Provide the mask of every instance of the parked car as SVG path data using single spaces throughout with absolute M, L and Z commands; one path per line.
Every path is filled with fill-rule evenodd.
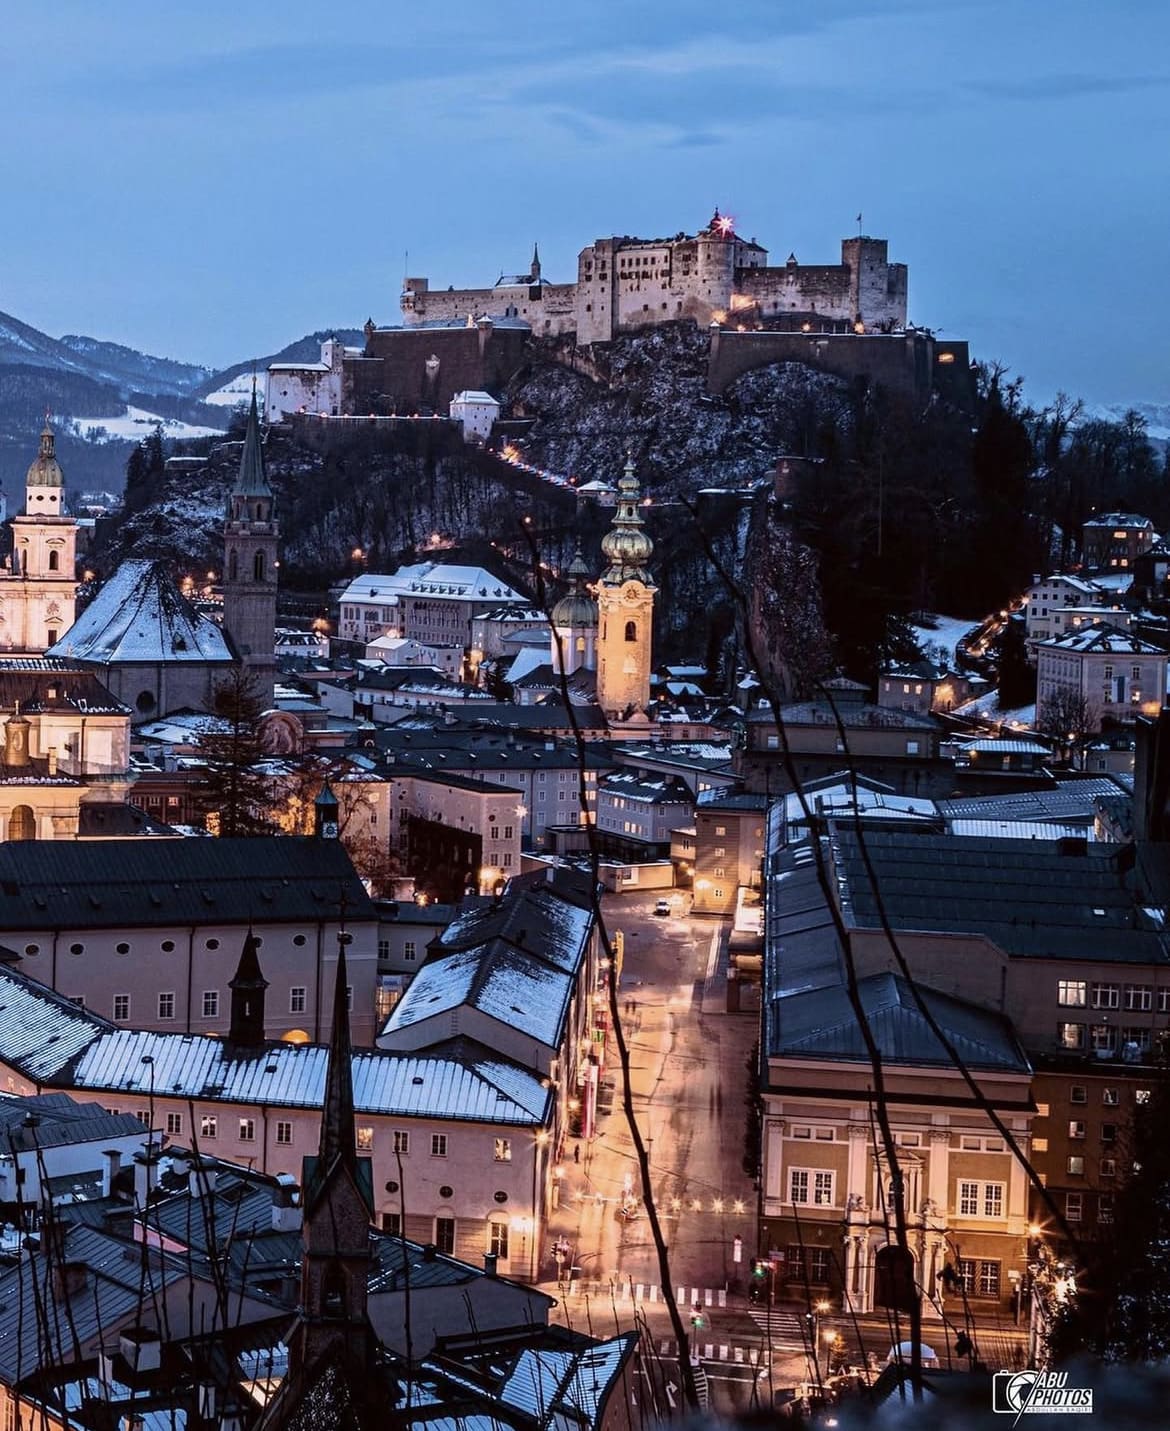
M 666 898 L 659 898 L 656 902 L 654 907 L 653 914 L 659 917 L 665 917 L 671 915 L 671 907 L 670 900 Z

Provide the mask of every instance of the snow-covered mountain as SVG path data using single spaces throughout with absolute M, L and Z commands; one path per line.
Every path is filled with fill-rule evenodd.
M 115 343 L 80 335 L 66 334 L 58 342 L 87 363 L 90 373 L 104 375 L 111 382 L 131 385 L 134 390 L 144 393 L 168 393 L 177 396 L 188 396 L 212 375 L 213 369 L 168 358 L 161 358 Z
M 1120 422 L 1128 411 L 1134 411 L 1146 421 L 1149 439 L 1162 444 L 1170 442 L 1170 402 L 1134 402 L 1125 404 L 1097 405 L 1086 410 L 1086 417 L 1113 422 Z

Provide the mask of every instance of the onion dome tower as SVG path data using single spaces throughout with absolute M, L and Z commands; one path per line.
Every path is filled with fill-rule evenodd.
M 592 670 L 596 667 L 596 648 L 598 628 L 598 604 L 589 593 L 588 585 L 589 571 L 578 540 L 574 557 L 566 572 L 571 582 L 570 591 L 556 603 L 551 612 L 551 662 L 555 673 L 560 676 L 562 660 L 565 675 L 571 675 L 579 669 Z
M 649 702 L 654 597 L 657 591 L 648 568 L 654 545 L 645 530 L 640 506 L 641 494 L 632 459 L 628 458 L 618 486 L 617 507 L 611 529 L 602 540 L 602 552 L 609 562 L 596 585 L 598 612 L 598 703 L 608 716 L 622 716 L 633 710 L 644 712 Z

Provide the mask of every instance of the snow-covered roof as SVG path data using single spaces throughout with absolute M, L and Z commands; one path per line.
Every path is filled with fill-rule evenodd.
M 101 1092 L 138 1092 L 229 1103 L 315 1109 L 322 1107 L 330 1049 L 326 1045 L 272 1043 L 261 1052 L 237 1053 L 230 1043 L 214 1036 L 118 1028 L 11 968 L 0 966 L 0 1060 L 38 1083 Z M 535 1075 L 490 1050 L 464 1045 L 414 1054 L 363 1048 L 353 1054 L 354 1102 L 358 1113 L 447 1118 L 501 1123 L 542 1124 L 551 1094 Z
M 123 561 L 79 618 L 47 655 L 108 665 L 118 663 L 200 662 L 231 663 L 234 658 L 221 628 L 200 613 L 181 593 L 163 564 L 139 558 Z
M 1104 622 L 1093 622 L 1049 640 L 1036 642 L 1040 650 L 1057 650 L 1067 652 L 1136 655 L 1166 655 L 1158 647 L 1137 637 L 1130 632 Z
M 522 602 L 527 606 L 528 600 L 484 568 L 443 563 L 428 562 L 403 567 L 393 574 L 366 574 L 352 581 L 339 598 L 343 601 L 377 601 L 388 604 L 404 596 L 424 596 L 431 598 L 462 600 L 483 600 L 498 603 Z
M 546 663 L 549 652 L 549 644 L 547 639 L 541 641 L 540 645 L 523 644 L 508 669 L 505 678 L 509 684 L 516 684 Z
M 1102 514 L 1084 522 L 1082 527 L 1091 528 L 1107 528 L 1148 530 L 1153 528 L 1153 522 L 1147 517 L 1133 513 L 1116 512 Z
M 481 390 L 465 390 L 455 394 L 451 402 L 461 404 L 486 404 L 499 408 L 501 403 L 489 393 Z
M 1056 584 L 1061 584 L 1087 595 L 1100 595 L 1102 588 L 1097 582 L 1078 576 L 1070 574 L 1057 573 L 1043 577 L 1033 584 L 1030 590 L 1036 590 L 1041 587 Z

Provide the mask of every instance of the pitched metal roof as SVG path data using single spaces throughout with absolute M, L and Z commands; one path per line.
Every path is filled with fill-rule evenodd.
M 857 1018 L 844 986 L 836 985 L 790 996 L 773 1003 L 768 1014 L 773 1024 L 768 1043 L 769 1056 L 823 1058 L 868 1062 L 869 1057 Z M 906 979 L 890 973 L 880 973 L 859 980 L 858 991 L 870 1028 L 885 1063 L 952 1066 L 952 1060 L 926 1020 Z M 919 989 L 932 1016 L 969 1067 L 1029 1072 L 1031 1068 L 1006 1019 L 968 1002 L 927 988 Z
M 208 663 L 229 664 L 234 658 L 221 628 L 204 616 L 182 595 L 163 563 L 140 559 L 127 559 L 116 570 L 74 624 L 46 654 L 106 666 L 117 664 Z
M 46 661 L 41 668 L 32 670 L 9 659 L 0 659 L 0 709 L 13 710 L 18 700 L 22 714 L 64 711 L 71 711 L 83 714 L 128 714 L 130 709 L 121 703 L 105 688 L 94 674 L 63 660 Z
M 372 903 L 340 842 L 307 837 L 275 836 L 268 838 L 11 842 L 0 844 L 0 928 L 52 930 L 254 921 L 258 924 L 336 918 L 343 896 L 347 920 L 360 922 L 377 917 Z

